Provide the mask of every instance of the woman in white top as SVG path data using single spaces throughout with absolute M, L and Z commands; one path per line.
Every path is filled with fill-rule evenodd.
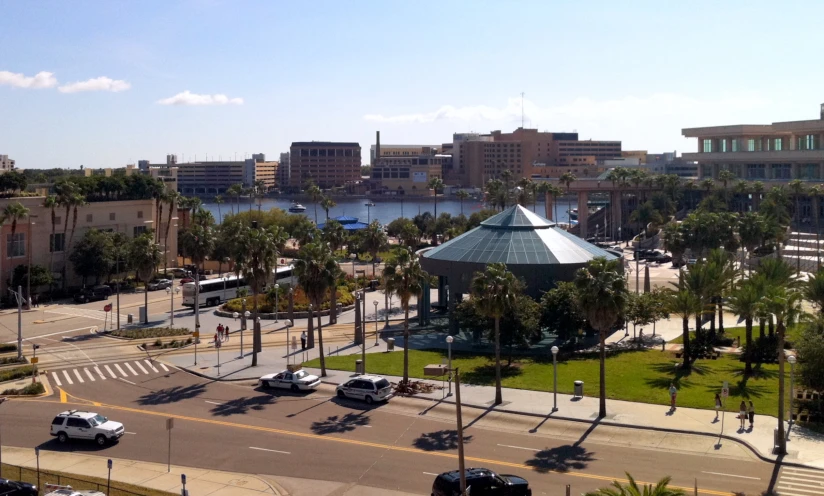
M 740 429 L 743 431 L 745 428 L 745 422 L 748 417 L 747 407 L 745 401 L 742 400 L 740 404 L 739 413 L 740 425 Z

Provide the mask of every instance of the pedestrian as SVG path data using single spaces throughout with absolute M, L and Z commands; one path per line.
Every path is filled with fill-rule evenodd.
M 223 328 L 222 324 L 219 323 L 216 329 L 217 335 L 220 338 L 222 338 Z
M 224 341 L 227 342 L 229 341 L 229 337 L 230 333 L 228 326 L 225 326 L 224 329 L 224 337 L 225 335 Z
M 214 345 L 216 349 L 219 345 L 219 332 L 216 332 L 214 336 Z
M 750 426 L 750 430 L 752 430 L 754 426 L 754 423 L 755 411 L 753 402 L 750 399 L 749 403 L 748 414 Z
M 305 331 L 303 331 L 301 335 L 301 349 L 304 350 L 306 349 L 306 344 L 307 336 Z
M 677 390 L 673 383 L 672 382 L 669 389 L 669 393 L 671 398 L 671 411 L 675 411 L 676 407 L 676 402 Z
M 715 403 L 716 415 L 715 420 L 718 420 L 719 412 L 722 406 L 722 401 L 719 393 L 715 393 Z
M 743 399 L 740 404 L 739 410 L 740 428 L 742 432 L 745 428 L 745 422 L 748 417 L 747 406 Z

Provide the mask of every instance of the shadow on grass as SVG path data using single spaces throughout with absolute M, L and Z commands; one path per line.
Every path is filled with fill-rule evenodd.
M 694 362 L 690 369 L 683 369 L 680 362 L 677 363 L 662 363 L 650 365 L 651 370 L 663 375 L 662 376 L 645 380 L 646 383 L 649 387 L 659 389 L 665 389 L 669 388 L 670 384 L 673 384 L 679 389 L 690 387 L 689 377 L 693 375 L 703 376 L 713 372 L 708 367 L 698 362 Z
M 495 363 L 490 363 L 465 372 L 461 371 L 461 381 L 468 384 L 495 384 Z M 512 365 L 508 366 L 504 363 L 501 364 L 501 374 L 502 380 L 508 378 L 520 376 L 523 372 L 521 367 L 516 361 Z
M 313 422 L 310 429 L 316 434 L 324 435 L 329 434 L 336 434 L 348 432 L 360 427 L 369 425 L 370 421 L 370 417 L 366 416 L 362 413 L 355 414 L 353 413 L 348 413 L 341 416 L 336 415 L 327 417 L 325 420 Z
M 194 398 L 206 391 L 206 383 L 187 386 L 177 386 L 150 392 L 145 394 L 138 398 L 137 402 L 141 405 L 155 405 L 168 404 Z
M 458 441 L 457 430 L 442 430 L 426 433 L 422 433 L 420 437 L 416 438 L 413 443 L 416 448 L 426 451 L 437 451 L 456 450 L 458 447 Z M 469 435 L 465 435 L 463 441 L 465 445 L 471 442 L 473 436 Z
M 265 406 L 270 405 L 275 403 L 277 397 L 269 395 L 262 395 L 249 398 L 245 397 L 235 399 L 228 401 L 216 406 L 209 411 L 216 416 L 227 416 L 239 414 L 246 414 L 251 410 L 258 411 L 263 410 Z

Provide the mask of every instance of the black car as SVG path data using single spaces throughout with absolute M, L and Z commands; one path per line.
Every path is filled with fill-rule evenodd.
M 9 480 L 0 478 L 0 495 L 5 496 L 38 496 L 38 491 L 36 486 L 28 483 Z
M 481 468 L 470 468 L 465 470 L 467 489 L 471 489 L 470 494 L 475 495 L 502 496 L 531 496 L 532 492 L 528 485 L 528 481 L 515 475 L 499 475 L 489 469 Z M 459 470 L 438 474 L 433 484 L 431 496 L 455 496 L 460 494 L 460 477 Z
M 662 255 L 663 253 L 657 250 L 636 250 L 634 258 L 638 260 L 645 260 Z
M 672 261 L 672 257 L 670 255 L 664 254 L 661 254 L 647 258 L 647 261 L 652 262 L 662 263 L 666 263 Z
M 108 299 L 112 292 L 111 287 L 104 285 L 101 285 L 90 288 L 84 288 L 74 296 L 74 301 L 78 303 L 87 303 L 87 302 L 104 300 Z

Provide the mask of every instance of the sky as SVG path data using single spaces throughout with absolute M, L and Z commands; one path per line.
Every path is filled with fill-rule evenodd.
M 621 140 L 625 150 L 694 151 L 697 144 L 680 136 L 684 127 L 817 119 L 824 98 L 822 53 L 824 2 L 696 1 L 680 2 L 421 0 L 406 2 L 361 0 L 267 1 L 232 0 L 50 1 L 0 0 L 0 153 L 15 159 L 19 168 L 80 167 L 121 167 L 141 159 L 163 162 L 167 153 L 177 153 L 179 161 L 240 157 L 261 152 L 274 159 L 294 141 L 358 141 L 366 161 L 377 129 L 384 144 L 437 144 L 451 141 L 452 132 L 512 131 L 521 125 L 522 111 L 525 126 L 548 131 L 577 131 L 582 139 Z

